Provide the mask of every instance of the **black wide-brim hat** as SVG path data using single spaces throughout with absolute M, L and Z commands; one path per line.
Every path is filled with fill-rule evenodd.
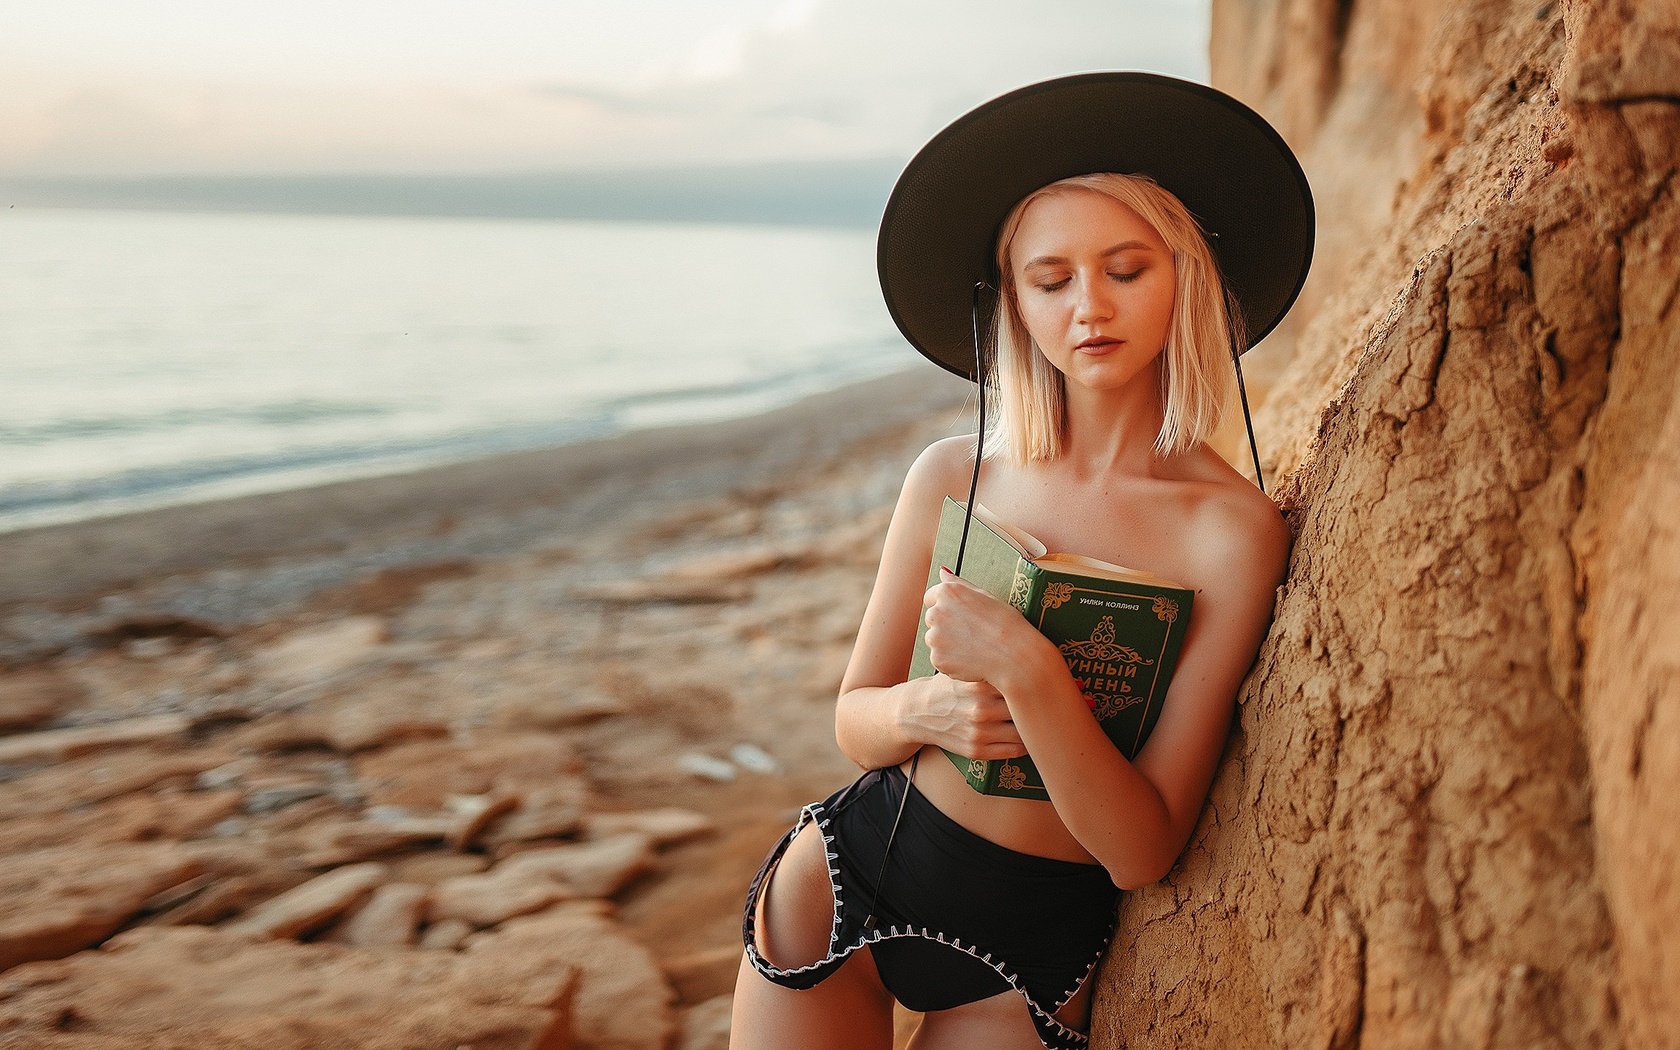
M 905 337 L 925 356 L 958 375 L 974 379 L 973 299 L 976 283 L 998 288 L 994 249 L 1003 219 L 1021 199 L 1049 183 L 1077 175 L 1105 172 L 1147 175 L 1180 199 L 1200 223 L 1246 321 L 1247 349 L 1278 325 L 1306 280 L 1314 244 L 1314 207 L 1305 174 L 1284 140 L 1260 115 L 1231 97 L 1201 84 L 1142 72 L 1100 72 L 1065 77 L 1020 88 L 975 108 L 949 125 L 914 156 L 898 180 L 884 212 L 877 245 L 878 275 L 889 312 Z

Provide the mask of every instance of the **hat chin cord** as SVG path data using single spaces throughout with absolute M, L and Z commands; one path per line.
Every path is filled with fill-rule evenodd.
M 979 330 L 980 298 L 986 284 L 977 281 L 972 292 L 971 316 L 978 397 L 979 420 L 974 462 L 963 526 L 953 572 L 960 577 L 973 514 L 983 450 L 986 416 L 986 387 Z M 875 884 L 875 893 L 870 911 L 864 922 L 864 929 L 873 930 L 877 924 L 876 909 L 890 856 L 919 763 L 920 751 L 919 747 L 910 762 L 905 788 L 887 838 Z
M 1246 390 L 1240 360 L 1240 351 L 1233 345 L 1232 358 L 1237 380 L 1241 404 L 1244 416 L 1246 433 L 1255 471 L 1255 480 L 1262 493 L 1266 492 L 1256 444 L 1249 403 L 1246 394 Z
M 978 389 L 978 426 L 973 467 L 962 531 L 953 573 L 960 577 L 977 493 L 977 486 L 983 454 L 983 444 L 986 431 L 986 397 L 987 387 L 980 334 L 980 301 L 983 290 L 987 287 L 984 282 L 976 282 L 972 290 L 971 305 L 971 328 L 973 339 L 976 384 Z

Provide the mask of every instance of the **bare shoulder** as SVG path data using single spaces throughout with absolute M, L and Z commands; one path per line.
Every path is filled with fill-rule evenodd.
M 914 568 L 917 581 L 921 580 L 932 548 L 945 496 L 966 499 L 974 449 L 972 439 L 959 436 L 936 441 L 922 452 L 909 469 L 890 524 L 883 553 L 882 574 Z
M 973 436 L 959 435 L 938 440 L 929 445 L 913 463 L 906 477 L 904 492 L 907 497 L 918 500 L 932 499 L 936 502 L 948 495 L 965 500 L 973 466 L 974 440 Z
M 1187 534 L 1192 559 L 1205 579 L 1270 590 L 1282 580 L 1292 540 L 1289 529 L 1274 501 L 1246 479 L 1231 470 L 1228 475 L 1211 478 L 1197 486 L 1198 494 L 1189 517 Z

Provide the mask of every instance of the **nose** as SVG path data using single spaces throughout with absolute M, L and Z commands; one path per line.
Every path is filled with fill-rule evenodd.
M 1081 275 L 1077 283 L 1079 292 L 1075 307 L 1074 321 L 1080 324 L 1094 324 L 1112 320 L 1114 313 L 1114 306 L 1109 287 L 1103 279 L 1104 273 L 1087 273 Z

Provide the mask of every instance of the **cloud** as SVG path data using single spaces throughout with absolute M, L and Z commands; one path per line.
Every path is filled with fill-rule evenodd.
M 814 0 L 623 0 L 636 19 L 651 19 L 642 47 L 613 7 L 542 6 L 530 0 L 485 0 L 480 5 L 414 0 L 429 13 L 447 6 L 451 20 L 401 26 L 402 62 L 384 53 L 373 20 L 333 41 L 340 75 L 326 76 L 318 62 L 288 78 L 280 56 L 266 62 L 260 79 L 240 79 L 218 66 L 207 72 L 177 63 L 168 73 L 146 73 L 138 47 L 132 66 L 50 74 L 40 62 L 0 75 L 0 124 L 12 131 L 0 145 L 0 172 L 110 175 L 185 172 L 418 171 L 529 171 L 907 156 L 949 119 L 1004 90 L 1047 77 L 1097 68 L 1143 68 L 1195 78 L 1206 76 L 1207 0 L 853 0 L 825 3 Z M 524 34 L 485 20 L 507 17 L 531 1 Z M 446 47 L 452 32 L 463 41 L 459 56 Z

